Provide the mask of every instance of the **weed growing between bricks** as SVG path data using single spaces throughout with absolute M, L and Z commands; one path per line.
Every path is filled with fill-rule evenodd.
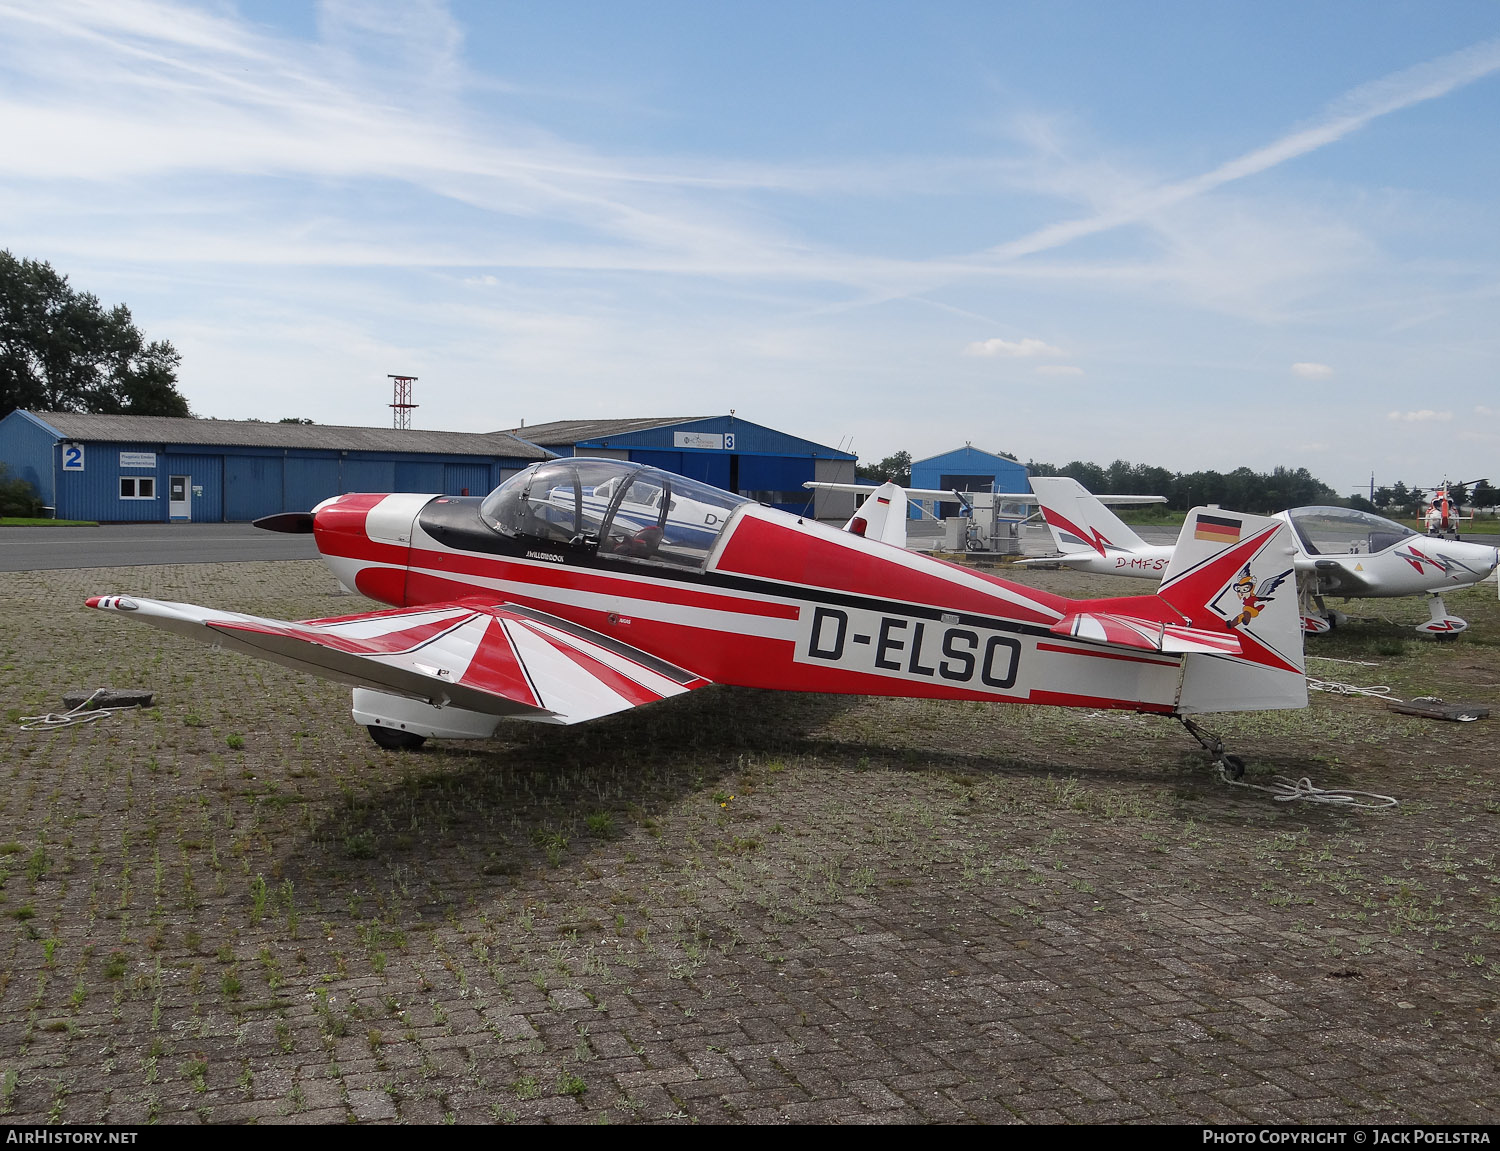
M 0 678 L 8 714 L 0 807 L 0 1110 L 14 1122 L 411 1122 L 815 1120 L 1495 1121 L 1499 901 L 1493 728 L 1396 717 L 1367 700 L 1316 697 L 1310 711 L 1216 718 L 1256 782 L 1277 773 L 1399 795 L 1399 810 L 1371 815 L 1285 805 L 1219 785 L 1179 729 L 1147 716 L 713 690 L 575 729 L 510 726 L 493 742 L 432 744 L 420 755 L 381 752 L 349 721 L 346 690 L 84 610 L 85 594 L 125 590 L 295 619 L 361 610 L 315 562 L 19 573 L 4 588 Z M 1382 664 L 1364 673 L 1396 691 L 1497 702 L 1500 616 L 1491 592 L 1452 597 L 1472 630 L 1446 646 L 1405 639 L 1421 603 L 1381 605 L 1390 617 L 1336 632 L 1318 652 Z M 52 709 L 67 688 L 152 687 L 159 706 L 48 735 L 17 731 L 13 717 Z M 1036 571 L 1021 577 L 1072 594 L 1116 594 L 1110 581 Z

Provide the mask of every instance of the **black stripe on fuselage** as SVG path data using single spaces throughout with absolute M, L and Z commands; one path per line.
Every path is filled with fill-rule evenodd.
M 873 610 L 891 614 L 1059 639 L 1047 626 L 878 598 L 816 587 L 724 573 L 687 570 L 675 566 L 601 555 L 593 545 L 508 537 L 490 527 L 479 517 L 479 497 L 448 497 L 442 502 L 430 501 L 417 516 L 417 524 L 435 541 L 455 552 L 481 558 L 493 555 L 524 562 L 529 551 L 543 551 L 561 556 L 563 566 L 610 574 L 626 574 L 711 590 L 724 589 L 783 599 L 800 599 L 821 604 Z M 632 659 L 645 654 L 625 644 L 620 654 Z M 598 643 L 610 639 L 590 631 L 587 637 Z M 463 580 L 463 573 L 452 573 L 455 579 Z

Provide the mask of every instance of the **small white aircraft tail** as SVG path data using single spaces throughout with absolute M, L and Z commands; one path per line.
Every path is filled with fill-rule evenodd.
M 907 499 L 906 490 L 890 481 L 873 489 L 845 526 L 845 530 L 869 539 L 888 543 L 904 548 L 907 543 Z
M 1032 476 L 1030 482 L 1058 551 L 1064 555 L 1081 552 L 1089 552 L 1104 556 L 1108 550 L 1131 552 L 1147 548 L 1146 543 L 1078 481 L 1067 476 L 1047 477 Z
M 1296 551 L 1289 527 L 1279 519 L 1228 512 L 1216 508 L 1198 507 L 1188 513 L 1158 595 L 1184 616 L 1193 628 L 1228 631 L 1240 640 L 1241 655 L 1193 654 L 1184 656 L 1177 708 L 1178 714 L 1305 707 L 1307 702 L 1302 626 L 1294 563 Z

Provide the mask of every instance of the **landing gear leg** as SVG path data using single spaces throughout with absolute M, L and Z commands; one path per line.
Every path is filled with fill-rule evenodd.
M 1299 579 L 1299 606 L 1303 630 L 1306 635 L 1318 635 L 1327 633 L 1335 625 L 1337 613 L 1328 612 L 1322 596 L 1316 593 L 1316 581 L 1311 579 Z
M 1461 618 L 1449 615 L 1441 594 L 1435 592 L 1430 594 L 1429 603 L 1430 620 L 1417 626 L 1416 630 L 1421 633 L 1441 637 L 1457 635 L 1468 627 L 1467 622 Z
M 1245 762 L 1239 757 L 1225 753 L 1223 741 L 1216 736 L 1203 730 L 1193 721 L 1185 716 L 1177 715 L 1176 717 L 1190 735 L 1212 756 L 1213 762 L 1220 770 L 1226 779 L 1238 780 L 1243 777 L 1245 770 Z

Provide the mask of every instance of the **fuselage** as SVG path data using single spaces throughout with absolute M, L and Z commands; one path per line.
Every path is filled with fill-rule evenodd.
M 1276 514 L 1292 528 L 1297 547 L 1296 566 L 1298 573 L 1316 577 L 1316 594 L 1352 598 L 1400 597 L 1458 590 L 1482 581 L 1500 565 L 1500 551 L 1495 546 L 1423 536 L 1391 521 L 1345 509 L 1300 508 Z M 1072 552 L 1052 559 L 1078 571 L 1160 580 L 1171 560 L 1172 547 L 1149 545 L 1125 549 L 1100 544 L 1095 550 Z M 1342 529 L 1314 535 L 1317 526 Z M 1337 517 L 1309 513 L 1339 512 Z
M 1122 651 L 1061 637 L 1050 629 L 1081 605 L 1176 626 L 1188 621 L 1157 595 L 1077 602 L 740 500 L 728 509 L 710 546 L 696 536 L 674 540 L 666 520 L 667 547 L 645 557 L 581 531 L 573 538 L 505 533 L 484 517 L 479 499 L 418 495 L 347 495 L 328 502 L 315 511 L 314 532 L 324 559 L 345 585 L 392 606 L 513 603 L 546 611 L 688 668 L 718 683 L 788 690 L 1036 703 L 1171 712 L 1178 701 L 1181 655 Z

